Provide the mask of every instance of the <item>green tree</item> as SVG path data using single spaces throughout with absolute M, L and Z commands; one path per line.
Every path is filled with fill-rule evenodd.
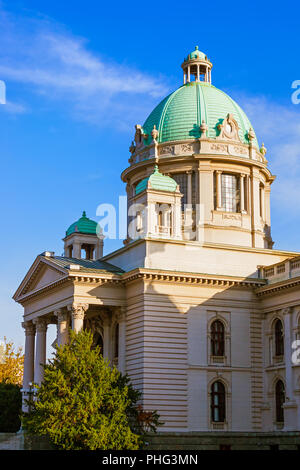
M 0 433 L 5 432 L 16 432 L 20 429 L 21 421 L 20 421 L 22 401 L 22 394 L 21 396 L 20 386 L 15 384 L 2 382 L 0 385 Z
M 140 392 L 136 391 L 129 382 L 128 377 L 123 375 L 114 367 L 110 367 L 109 362 L 101 356 L 99 347 L 92 349 L 93 337 L 90 332 L 84 331 L 77 334 L 71 331 L 69 344 L 57 348 L 54 358 L 45 366 L 43 383 L 37 389 L 36 399 L 33 404 L 31 413 L 23 418 L 23 424 L 28 431 L 49 437 L 52 442 L 59 447 L 67 450 L 74 449 L 114 449 L 118 450 L 129 449 L 139 449 L 143 442 L 143 434 L 148 430 L 155 431 L 159 423 L 157 414 L 152 412 L 144 417 L 143 412 L 137 403 L 140 398 Z

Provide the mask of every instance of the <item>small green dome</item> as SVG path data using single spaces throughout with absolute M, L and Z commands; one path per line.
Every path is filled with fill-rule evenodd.
M 198 46 L 196 46 L 194 51 L 189 54 L 185 61 L 196 59 L 200 59 L 207 60 L 207 55 L 202 52 L 198 50 Z
M 148 180 L 150 183 L 150 188 L 156 190 L 166 191 L 171 192 L 175 192 L 177 187 L 177 183 L 174 179 L 159 172 L 158 166 L 155 164 L 154 172 L 148 177 L 139 182 L 136 187 L 135 193 L 136 195 L 140 193 L 145 190 L 148 186 Z
M 96 235 L 97 233 L 97 222 L 94 221 L 86 217 L 86 213 L 87 212 L 83 211 L 82 217 L 71 225 L 70 226 L 67 230 L 66 232 L 66 236 L 68 236 L 72 234 L 73 233 L 79 233 Z
M 152 140 L 151 134 L 154 124 L 159 132 L 157 139 L 159 143 L 199 138 L 201 135 L 200 127 L 203 119 L 208 126 L 207 137 L 214 139 L 219 135 L 218 125 L 231 113 L 239 125 L 239 136 L 242 143 L 249 144 L 248 133 L 252 125 L 244 112 L 235 101 L 230 98 L 226 93 L 206 82 L 196 82 L 192 81 L 182 86 L 162 100 L 151 113 L 143 125 L 143 132 L 149 136 L 145 142 L 146 146 L 150 144 Z M 258 148 L 258 143 L 255 136 L 253 143 Z

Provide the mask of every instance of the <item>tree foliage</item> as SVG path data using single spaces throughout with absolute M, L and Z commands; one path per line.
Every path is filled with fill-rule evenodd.
M 57 348 L 53 359 L 45 366 L 43 383 L 37 389 L 37 394 L 30 414 L 24 417 L 24 425 L 28 431 L 48 436 L 52 442 L 59 447 L 67 450 L 74 449 L 114 449 L 118 450 L 129 449 L 138 449 L 142 444 L 143 440 L 142 435 L 148 428 L 148 423 L 143 427 L 144 420 L 137 403 L 140 398 L 140 393 L 132 387 L 127 376 L 122 375 L 115 367 L 111 367 L 108 361 L 101 356 L 99 347 L 92 348 L 93 338 L 91 332 L 83 331 L 77 334 L 71 331 L 69 344 Z M 151 424 L 153 431 L 159 423 L 157 413 L 151 413 L 152 417 Z
M 23 377 L 23 371 L 24 357 L 21 346 L 16 351 L 13 343 L 4 338 L 4 343 L 1 344 L 0 355 L 0 383 L 22 385 Z
M 21 421 L 20 421 L 22 401 L 22 397 L 19 385 L 9 383 L 5 383 L 1 382 L 0 385 L 0 432 L 16 432 L 20 429 Z

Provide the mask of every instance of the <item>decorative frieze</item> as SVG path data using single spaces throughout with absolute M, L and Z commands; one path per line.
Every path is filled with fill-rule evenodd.
M 210 146 L 210 150 L 219 152 L 228 153 L 228 146 L 224 144 L 222 144 L 212 143 Z
M 164 146 L 159 148 L 159 155 L 174 155 L 175 151 L 175 147 L 173 146 Z
M 180 147 L 181 154 L 182 153 L 192 153 L 194 150 L 193 144 L 182 144 Z
M 241 215 L 239 214 L 223 213 L 222 216 L 223 219 L 228 219 L 232 220 L 241 221 Z

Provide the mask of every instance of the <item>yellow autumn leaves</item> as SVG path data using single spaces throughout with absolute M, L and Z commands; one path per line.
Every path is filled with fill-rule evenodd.
M 23 371 L 24 357 L 23 352 L 20 346 L 16 351 L 13 342 L 8 341 L 4 336 L 4 342 L 0 342 L 0 383 L 9 383 L 18 385 L 22 386 L 23 375 Z

